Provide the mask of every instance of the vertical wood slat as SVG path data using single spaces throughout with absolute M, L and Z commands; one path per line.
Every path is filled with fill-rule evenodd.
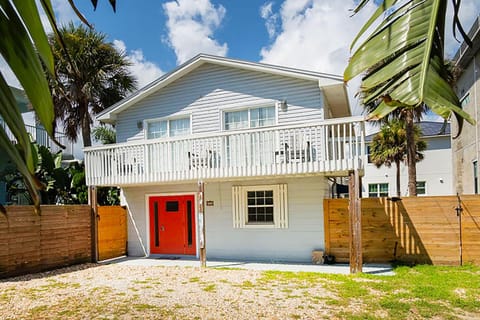
M 363 261 L 371 263 L 383 263 L 395 260 L 406 263 L 424 263 L 438 265 L 460 265 L 459 230 L 458 218 L 454 209 L 457 205 L 457 196 L 439 196 L 437 197 L 405 197 L 401 200 L 393 202 L 384 198 L 363 198 L 361 203 L 362 211 L 362 241 Z M 326 246 L 330 246 L 326 252 L 335 256 L 338 262 L 349 262 L 348 199 L 324 199 Z M 480 244 L 478 240 L 480 236 L 480 196 L 476 195 L 461 195 L 462 215 L 462 231 L 463 235 L 462 248 L 464 262 L 480 265 Z
M 126 208 L 119 206 L 97 206 L 98 224 L 98 254 L 99 260 L 104 260 L 123 256 L 127 254 L 127 212 Z

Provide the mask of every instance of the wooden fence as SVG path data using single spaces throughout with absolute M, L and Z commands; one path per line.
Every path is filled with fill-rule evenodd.
M 91 225 L 92 216 L 90 207 L 83 205 L 73 206 L 42 206 L 41 216 L 35 215 L 32 206 L 12 206 L 6 207 L 7 215 L 0 214 L 0 278 L 17 275 L 42 271 L 79 263 L 91 262 L 92 258 Z
M 405 197 L 398 201 L 385 198 L 362 198 L 362 238 L 363 262 L 389 262 L 394 260 L 409 263 L 424 263 L 438 265 L 458 265 L 462 263 L 469 263 L 480 264 L 480 196 L 467 195 L 459 197 L 462 210 L 461 220 L 457 215 L 458 198 L 454 196 L 430 197 Z M 335 255 L 337 262 L 349 262 L 349 254 L 348 199 L 326 199 L 324 203 L 325 223 L 325 250 L 328 254 Z
M 97 208 L 98 224 L 98 248 L 99 260 L 104 260 L 117 257 L 122 256 L 127 254 L 127 229 L 126 208 L 119 206 L 101 206 Z

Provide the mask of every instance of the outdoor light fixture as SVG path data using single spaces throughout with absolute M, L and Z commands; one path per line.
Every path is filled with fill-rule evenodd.
M 143 129 L 143 121 L 137 121 L 137 128 L 141 130 Z
M 281 100 L 283 101 L 278 101 L 276 104 L 279 109 L 284 112 L 286 112 L 288 108 L 288 105 L 286 100 Z

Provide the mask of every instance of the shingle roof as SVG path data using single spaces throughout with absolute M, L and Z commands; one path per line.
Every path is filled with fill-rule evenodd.
M 450 135 L 451 133 L 450 123 L 440 122 L 427 121 L 423 121 L 415 124 L 420 126 L 422 133 L 422 137 L 441 136 Z M 379 131 L 378 129 L 376 132 L 366 136 L 365 140 L 368 142 L 372 141 L 374 135 L 375 136 Z

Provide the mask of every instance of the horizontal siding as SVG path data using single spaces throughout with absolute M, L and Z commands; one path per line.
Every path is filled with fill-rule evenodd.
M 220 130 L 220 110 L 266 104 L 273 104 L 277 101 L 286 99 L 289 107 L 287 112 L 278 111 L 279 124 L 284 124 L 301 121 L 317 121 L 323 119 L 323 114 L 321 93 L 316 82 L 301 80 L 258 72 L 254 72 L 207 64 L 202 66 L 157 92 L 145 98 L 137 104 L 120 113 L 117 119 L 117 142 L 123 142 L 131 140 L 143 139 L 145 132 L 137 127 L 137 122 L 147 119 L 159 118 L 181 114 L 192 114 L 192 133 L 199 133 L 216 131 Z
M 286 183 L 288 188 L 289 221 L 287 229 L 233 229 L 232 199 L 232 188 L 234 184 L 230 182 L 220 183 L 208 183 L 205 187 L 205 201 L 214 201 L 214 206 L 205 207 L 207 259 L 229 259 L 252 260 L 285 261 L 310 261 L 312 249 L 324 249 L 324 236 L 323 199 L 327 193 L 328 187 L 325 177 L 245 181 L 234 185 L 250 185 Z M 124 198 L 129 209 L 129 226 L 128 255 L 141 256 L 148 253 L 148 224 L 146 210 L 146 194 L 165 193 L 196 193 L 197 185 L 193 183 L 186 185 L 168 185 L 153 187 L 136 187 L 124 189 Z

